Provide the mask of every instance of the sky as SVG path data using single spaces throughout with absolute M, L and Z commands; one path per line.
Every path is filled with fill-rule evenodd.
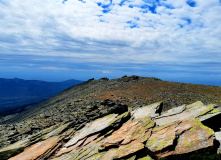
M 86 80 L 92 78 L 98 79 L 102 77 L 117 78 L 127 75 L 137 75 L 147 77 L 156 77 L 164 80 L 211 85 L 221 85 L 221 0 L 36 0 L 0 0 L 0 78 L 12 78 L 16 77 L 26 79 L 34 79 L 50 81 L 60 81 L 71 79 Z

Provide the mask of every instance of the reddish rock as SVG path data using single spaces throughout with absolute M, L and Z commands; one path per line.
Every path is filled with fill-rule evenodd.
M 161 153 L 157 153 L 156 156 L 162 158 L 167 157 L 174 154 L 174 151 L 170 151 L 168 150 L 166 151 Z
M 108 127 L 117 120 L 119 120 L 115 117 L 119 116 L 116 114 L 110 114 L 110 115 L 100 118 L 94 121 L 87 124 L 86 125 L 86 126 L 77 132 L 75 134 L 71 140 L 65 144 L 65 147 L 69 147 L 76 144 L 79 140 L 83 139 L 88 136 L 94 133 L 96 133 L 103 130 L 104 129 Z
M 88 137 L 82 145 L 83 146 L 84 146 L 90 143 L 96 139 L 97 137 L 98 139 L 99 134 L 98 134 Z
M 213 130 L 203 125 L 200 121 L 196 120 L 188 120 L 190 121 L 182 122 L 193 126 L 192 128 L 186 131 L 182 134 L 179 137 L 177 146 L 176 146 L 174 154 L 183 154 L 188 153 L 202 149 L 211 147 L 215 144 L 213 143 L 214 139 L 214 134 Z
M 10 158 L 10 160 L 33 160 L 41 157 L 45 154 L 49 152 L 50 150 L 54 150 L 52 149 L 57 146 L 57 145 L 60 140 L 60 138 L 58 137 L 53 137 L 41 142 L 39 142 L 33 145 L 26 149 L 25 150 L 25 151 L 21 153 L 14 157 Z
M 187 130 L 192 129 L 190 128 L 194 127 L 194 123 L 190 123 L 189 121 L 184 121 L 182 122 L 178 125 L 176 129 L 176 133 L 179 135 L 186 131 Z
M 162 150 L 174 145 L 174 141 L 176 137 L 175 129 L 177 125 L 178 124 L 171 124 L 173 125 L 162 127 L 158 127 L 154 128 L 153 132 L 151 136 L 148 140 L 146 144 L 146 146 L 150 151 L 154 153 L 158 153 L 162 151 Z
M 67 148 L 65 147 L 60 149 L 56 155 L 53 157 L 58 157 L 62 155 L 70 152 L 80 146 L 85 140 L 85 139 L 82 140 L 78 142 L 78 143 L 73 146 Z
M 114 132 L 108 137 L 102 145 L 104 147 L 108 147 L 114 145 L 127 144 L 134 140 L 138 140 L 139 142 L 143 142 L 147 140 L 150 136 L 151 132 L 148 130 L 156 125 L 155 124 L 151 119 L 151 117 L 146 117 L 138 119 L 131 121 L 130 121 L 124 124 L 121 128 Z
M 56 155 L 55 154 L 54 158 L 62 156 L 63 154 L 67 154 L 72 151 L 77 151 L 79 148 L 79 150 L 84 149 L 100 141 L 104 138 L 103 136 L 98 138 L 98 134 L 87 138 L 86 140 L 84 139 L 80 141 L 76 144 L 73 146 L 67 148 L 65 147 L 60 149 Z
M 129 155 L 134 153 L 142 149 L 144 149 L 144 144 L 142 143 L 138 140 L 135 140 L 130 143 L 126 145 L 121 145 L 116 152 L 116 154 L 114 158 L 122 158 Z

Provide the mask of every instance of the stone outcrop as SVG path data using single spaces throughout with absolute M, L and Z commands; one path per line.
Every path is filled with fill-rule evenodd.
M 105 115 L 117 113 L 118 114 L 126 112 L 128 109 L 127 105 L 123 104 L 116 100 L 107 99 L 103 101 L 95 101 L 97 100 L 89 101 L 85 101 L 78 99 L 79 100 L 74 100 L 70 103 L 68 105 L 60 104 L 61 109 L 56 107 L 52 109 L 47 110 L 40 114 L 34 115 L 33 117 L 22 122 L 10 124 L 0 125 L 0 148 L 10 145 L 17 141 L 24 140 L 30 136 L 40 132 L 45 128 L 47 128 L 51 126 L 55 126 L 59 125 L 63 123 L 68 123 L 70 122 L 74 129 L 77 130 L 82 127 L 87 123 L 101 117 L 105 116 Z
M 0 155 L 6 157 L 1 159 L 20 160 L 43 159 L 64 160 L 74 159 L 79 160 L 111 160 L 116 159 L 139 160 L 166 159 L 170 160 L 177 159 L 220 159 L 221 141 L 221 131 L 216 129 L 221 128 L 221 124 L 217 122 L 215 127 L 210 122 L 211 118 L 219 118 L 220 113 L 219 106 L 212 104 L 206 105 L 199 101 L 190 105 L 185 105 L 163 112 L 159 111 L 163 106 L 161 102 L 146 106 L 136 109 L 131 112 L 119 113 L 113 113 L 97 119 L 86 124 L 78 129 L 74 128 L 73 122 L 68 122 L 47 128 L 35 134 L 13 144 L 0 149 Z M 109 100 L 102 103 L 111 105 Z M 9 155 L 10 151 L 14 154 Z

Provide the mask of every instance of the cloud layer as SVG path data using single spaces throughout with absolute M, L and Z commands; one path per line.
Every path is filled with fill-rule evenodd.
M 220 17 L 221 4 L 219 0 L 181 0 L 177 1 L 171 0 L 58 0 L 54 1 L 50 0 L 26 0 L 22 2 L 18 0 L 2 0 L 0 4 L 0 55 L 2 59 L 11 57 L 14 62 L 16 60 L 15 56 L 32 56 L 30 63 L 38 62 L 41 68 L 57 70 L 65 70 L 74 69 L 68 64 L 73 63 L 109 64 L 109 68 L 101 69 L 101 73 L 113 73 L 110 70 L 116 67 L 128 67 L 129 63 L 136 64 L 131 67 L 143 67 L 139 64 L 157 64 L 163 68 L 167 68 L 174 65 L 177 70 L 181 71 L 196 70 L 217 72 L 221 73 L 221 68 L 217 64 L 221 59 L 221 15 Z M 46 65 L 50 59 L 58 59 L 62 58 L 61 66 Z M 5 60 L 5 64 L 11 62 L 10 60 Z M 35 56 L 39 60 L 33 60 Z M 25 63 L 14 64 L 20 65 Z M 122 63 L 126 65 L 121 66 Z

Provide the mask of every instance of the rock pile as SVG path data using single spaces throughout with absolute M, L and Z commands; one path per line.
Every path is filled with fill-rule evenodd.
M 61 123 L 58 125 L 47 128 L 24 139 L 0 149 L 0 155 L 1 159 L 20 160 L 45 159 L 62 160 L 76 159 L 77 160 L 108 160 L 117 159 L 138 160 L 167 159 L 171 160 L 176 159 L 220 159 L 221 147 L 221 122 L 221 106 L 210 104 L 206 105 L 199 101 L 189 105 L 185 105 L 162 112 L 162 103 L 160 102 L 138 108 L 130 112 L 118 113 L 115 112 L 87 123 L 84 127 L 77 128 L 73 127 L 74 122 Z M 110 105 L 110 101 L 106 101 L 102 103 Z

